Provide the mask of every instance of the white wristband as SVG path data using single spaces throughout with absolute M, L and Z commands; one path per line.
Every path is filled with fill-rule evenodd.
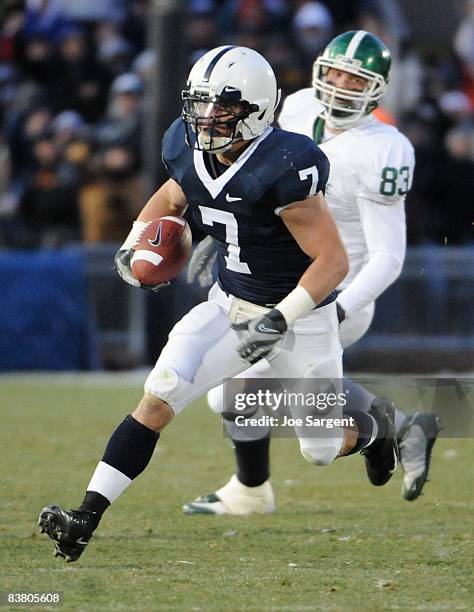
M 136 244 L 148 224 L 148 223 L 141 221 L 134 221 L 132 228 L 130 232 L 124 242 L 120 250 L 127 250 L 133 248 Z
M 288 294 L 280 303 L 274 307 L 281 312 L 287 324 L 290 325 L 296 320 L 310 311 L 316 306 L 316 304 L 309 293 L 304 287 L 297 285 L 297 287 Z

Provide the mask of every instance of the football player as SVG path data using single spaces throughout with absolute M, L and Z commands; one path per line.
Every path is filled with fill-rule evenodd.
M 188 205 L 198 226 L 216 241 L 218 252 L 218 282 L 212 287 L 207 301 L 196 306 L 174 326 L 167 343 L 145 383 L 145 394 L 134 411 L 114 430 L 78 510 L 65 510 L 58 506 L 47 506 L 40 512 L 39 525 L 55 543 L 55 554 L 72 562 L 80 557 L 106 509 L 148 465 L 161 433 L 175 415 L 208 390 L 267 356 L 277 376 L 298 379 L 339 379 L 343 373 L 334 290 L 348 273 L 347 256 L 323 196 L 329 170 L 327 158 L 311 138 L 271 127 L 279 96 L 272 68 L 262 56 L 249 48 L 226 46 L 210 50 L 192 67 L 183 96 L 183 116 L 172 124 L 162 140 L 163 159 L 170 177 L 146 204 L 117 255 L 116 266 L 123 279 L 134 285 L 140 284 L 131 275 L 130 262 L 133 249 L 148 221 L 167 215 L 181 216 Z M 398 450 L 391 406 L 374 406 L 368 415 L 362 411 L 354 429 L 335 428 L 308 437 L 304 428 L 295 427 L 303 456 L 315 465 L 329 465 L 335 458 L 363 448 L 367 463 L 381 483 L 388 481 L 396 467 Z M 329 414 L 337 418 L 343 411 L 338 405 Z
M 349 273 L 338 287 L 337 309 L 342 347 L 350 346 L 366 333 L 374 316 L 375 301 L 400 274 L 405 256 L 406 236 L 404 201 L 412 183 L 414 164 L 413 148 L 407 139 L 396 128 L 378 121 L 372 113 L 377 107 L 387 88 L 391 61 L 390 51 L 376 36 L 364 31 L 349 31 L 334 38 L 314 63 L 312 88 L 303 89 L 286 98 L 279 119 L 281 128 L 311 137 L 327 155 L 331 164 L 326 197 L 349 257 Z M 233 442 L 237 463 L 237 472 L 226 485 L 209 495 L 202 496 L 182 507 L 186 513 L 237 514 L 272 511 L 275 507 L 273 492 L 269 480 L 269 428 L 259 431 L 260 439 L 248 432 L 245 438 L 232 422 L 225 420 L 225 425 Z M 438 418 L 434 415 L 420 412 L 410 417 L 396 409 L 396 426 L 404 474 L 402 493 L 405 500 L 414 500 L 420 495 L 428 476 L 431 453 L 439 428 Z M 188 280 L 192 281 L 197 275 L 202 285 L 211 277 L 214 248 L 212 239 L 206 238 L 196 249 L 189 267 Z M 344 379 L 344 389 L 350 389 L 349 399 L 352 405 L 362 408 L 387 403 L 387 399 L 376 397 L 352 381 Z M 239 376 L 245 378 L 274 376 L 271 365 L 263 361 Z M 214 412 L 224 411 L 224 394 L 222 388 L 215 388 L 208 393 L 208 401 Z

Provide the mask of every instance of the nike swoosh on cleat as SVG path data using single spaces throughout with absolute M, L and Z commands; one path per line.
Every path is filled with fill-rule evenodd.
M 394 473 L 398 466 L 398 459 L 397 454 L 395 450 L 396 449 L 391 449 L 393 450 L 394 458 L 394 466 L 392 470 L 389 470 L 389 473 L 392 474 Z
M 226 201 L 229 202 L 241 201 L 244 198 L 240 197 L 232 197 L 228 192 L 226 195 Z

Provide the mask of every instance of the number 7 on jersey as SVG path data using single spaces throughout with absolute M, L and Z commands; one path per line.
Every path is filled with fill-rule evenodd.
M 225 257 L 226 263 L 226 267 L 230 270 L 245 274 L 252 274 L 246 262 L 240 261 L 240 252 L 241 248 L 238 241 L 238 227 L 237 220 L 234 214 L 230 212 L 203 206 L 199 206 L 202 218 L 203 224 L 212 226 L 216 223 L 225 225 L 226 236 L 225 240 L 228 246 L 228 256 Z
M 312 166 L 299 171 L 299 177 L 301 181 L 303 181 L 311 177 L 311 185 L 309 193 L 307 197 L 314 196 L 316 194 L 318 179 L 318 172 L 316 166 Z

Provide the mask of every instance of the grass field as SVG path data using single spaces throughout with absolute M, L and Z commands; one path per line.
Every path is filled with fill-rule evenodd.
M 400 498 L 401 473 L 379 490 L 368 483 L 360 456 L 354 456 L 322 469 L 310 466 L 300 457 L 295 439 L 277 439 L 272 446 L 273 483 L 279 509 L 275 515 L 238 518 L 182 515 L 181 504 L 224 483 L 232 472 L 232 455 L 217 418 L 199 404 L 187 410 L 164 434 L 150 466 L 106 514 L 94 540 L 78 563 L 69 564 L 53 558 L 51 541 L 37 532 L 37 514 L 43 505 L 54 503 L 76 507 L 111 431 L 142 394 L 140 383 L 127 384 L 117 375 L 117 384 L 89 379 L 0 378 L 2 485 L 0 499 L 0 583 L 4 605 L 6 592 L 62 592 L 62 610 L 340 610 L 474 610 L 473 570 L 474 564 L 474 449 L 471 439 L 440 439 L 435 448 L 430 482 L 423 497 L 411 504 Z

